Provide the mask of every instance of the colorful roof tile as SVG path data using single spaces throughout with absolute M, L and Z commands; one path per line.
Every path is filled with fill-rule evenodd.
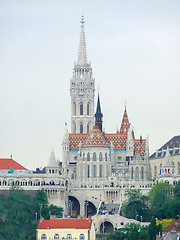
M 0 158 L 0 170 L 9 170 L 10 166 L 13 170 L 28 170 L 25 168 L 21 165 L 15 161 L 13 159 L 9 158 L 4 159 Z

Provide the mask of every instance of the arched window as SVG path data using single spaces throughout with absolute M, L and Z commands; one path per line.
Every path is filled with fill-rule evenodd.
M 93 161 L 96 161 L 96 153 L 94 151 L 93 156 Z
M 41 237 L 41 239 L 47 239 L 47 235 L 46 234 L 42 234 Z
M 59 234 L 55 234 L 54 237 L 54 239 L 59 239 Z
M 73 126 L 73 132 L 76 133 L 76 123 L 74 121 Z
M 83 132 L 83 125 L 84 124 L 80 123 L 80 131 L 81 135 Z
M 84 234 L 80 234 L 79 239 L 85 239 L 85 235 Z
M 32 186 L 32 182 L 31 179 L 28 183 L 28 186 Z
M 96 178 L 97 174 L 96 173 L 96 165 L 93 165 L 93 178 Z
M 99 168 L 99 177 L 102 178 L 102 165 L 100 165 Z
M 131 179 L 133 179 L 133 166 L 131 169 Z
M 107 161 L 107 153 L 105 153 L 105 161 Z
M 139 169 L 140 168 L 136 167 L 136 180 L 140 179 L 139 178 Z
M 40 181 L 39 180 L 35 180 L 34 185 L 35 186 L 40 186 Z
M 90 161 L 90 153 L 87 153 L 87 161 Z
M 90 178 L 90 165 L 88 165 L 87 168 L 87 177 Z
M 71 234 L 67 234 L 67 239 L 72 239 L 72 235 Z
M 83 115 L 83 103 L 80 103 L 80 115 Z
M 7 183 L 4 179 L 3 184 L 4 187 L 5 185 L 6 187 Z
M 102 161 L 102 153 L 100 151 L 99 157 L 99 161 Z
M 76 115 L 76 103 L 73 103 L 73 114 Z
M 88 102 L 87 107 L 87 115 L 90 115 L 90 104 Z
M 89 122 L 87 125 L 87 133 L 89 133 Z
M 154 176 L 158 175 L 157 174 L 157 168 L 158 167 L 154 166 Z
M 21 186 L 27 186 L 27 181 L 26 180 L 22 180 L 21 182 Z
M 19 181 L 17 180 L 15 184 L 17 186 L 19 186 Z
M 142 166 L 141 171 L 141 179 L 144 179 L 144 168 Z

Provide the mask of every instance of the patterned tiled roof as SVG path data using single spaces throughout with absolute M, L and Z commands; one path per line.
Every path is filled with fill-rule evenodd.
M 92 130 L 89 134 L 71 134 L 69 135 L 70 145 L 70 149 L 73 150 L 78 150 L 79 148 L 79 144 L 81 144 L 83 148 L 84 147 L 110 147 L 111 143 L 111 141 L 113 145 L 115 150 L 126 150 L 127 133 L 111 133 L 109 134 L 101 132 L 99 128 L 95 125 Z M 135 153 L 138 152 L 142 155 L 144 155 L 146 144 L 146 139 L 140 139 L 134 139 L 135 144 L 134 145 L 134 149 Z
M 89 229 L 91 228 L 92 220 L 86 219 L 87 220 L 77 219 L 68 218 L 70 219 L 65 219 L 61 218 L 63 219 L 55 219 L 45 220 L 39 221 L 38 228 L 39 229 L 54 229 L 61 228 L 65 229 L 66 228 L 85 229 Z

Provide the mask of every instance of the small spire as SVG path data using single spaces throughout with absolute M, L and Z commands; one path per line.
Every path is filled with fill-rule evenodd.
M 127 101 L 125 98 L 125 110 L 126 112 Z
M 81 23 L 81 27 L 80 40 L 79 46 L 78 59 L 78 64 L 81 65 L 86 65 L 87 63 L 87 58 L 86 47 L 85 34 L 84 29 L 84 25 L 85 21 L 83 15 L 80 22 Z
M 124 112 L 124 113 L 121 125 L 120 132 L 121 133 L 127 133 L 130 125 L 128 118 L 127 111 L 126 110 L 126 106 Z
M 101 108 L 100 103 L 99 92 L 98 94 L 97 109 L 96 108 L 95 119 L 95 125 L 97 125 L 102 132 L 102 120 L 103 114 L 101 112 Z

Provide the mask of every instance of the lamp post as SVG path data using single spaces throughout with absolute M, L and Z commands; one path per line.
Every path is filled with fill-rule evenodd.
M 88 216 L 88 207 L 89 203 L 86 199 L 85 204 L 85 215 L 87 219 Z
M 35 213 L 36 217 L 36 222 L 37 220 L 37 212 Z
M 72 209 L 73 203 L 70 199 L 69 201 L 69 205 L 70 211 L 70 215 L 72 218 Z
M 138 216 L 138 215 L 136 215 L 135 218 L 136 221 Z

